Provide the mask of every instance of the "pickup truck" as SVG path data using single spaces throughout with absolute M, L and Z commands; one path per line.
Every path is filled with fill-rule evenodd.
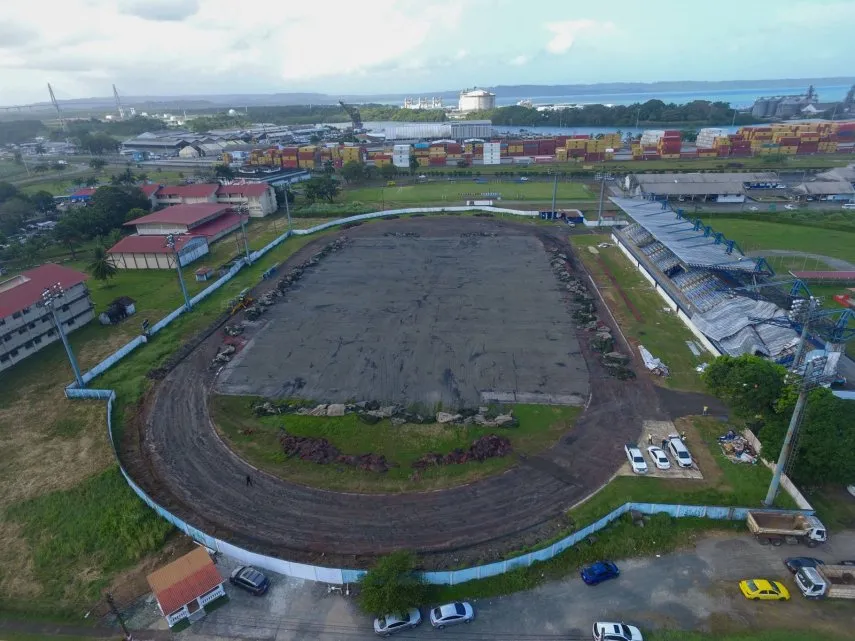
M 746 521 L 749 529 L 761 544 L 770 544 L 778 546 L 784 543 L 803 543 L 810 547 L 815 547 L 827 540 L 827 530 L 818 517 L 794 513 L 782 512 L 748 511 Z
M 803 595 L 807 598 L 836 598 L 855 599 L 855 568 L 843 565 L 825 565 L 816 567 L 802 567 L 795 573 L 795 581 Z

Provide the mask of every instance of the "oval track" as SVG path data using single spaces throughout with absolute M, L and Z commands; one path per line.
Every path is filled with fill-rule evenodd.
M 580 336 L 589 370 L 593 395 L 589 406 L 566 438 L 543 455 L 522 461 L 510 471 L 472 484 L 441 491 L 387 495 L 338 493 L 301 486 L 256 471 L 230 451 L 213 432 L 206 400 L 214 377 L 207 366 L 221 341 L 217 332 L 180 364 L 159 385 L 147 411 L 142 459 L 130 457 L 132 475 L 153 498 L 195 527 L 246 548 L 294 560 L 340 559 L 351 567 L 359 556 L 372 556 L 403 548 L 426 553 L 480 548 L 478 559 L 520 546 L 521 536 L 531 536 L 610 478 L 624 460 L 622 443 L 639 437 L 643 420 L 668 418 L 653 387 L 643 376 L 630 383 L 607 378 L 587 348 L 588 335 Z M 294 263 L 302 260 L 329 236 L 306 247 L 291 259 Z M 434 220 L 431 224 L 461 224 L 463 220 Z M 244 485 L 247 473 L 253 476 L 253 487 Z M 551 233 L 537 227 L 540 236 Z M 483 226 L 494 222 L 474 221 Z M 347 233 L 365 233 L 365 228 Z M 545 241 L 558 243 L 557 236 Z

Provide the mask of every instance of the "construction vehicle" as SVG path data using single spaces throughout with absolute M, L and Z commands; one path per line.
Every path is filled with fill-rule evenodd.
M 803 543 L 810 547 L 815 547 L 827 540 L 827 529 L 817 517 L 798 513 L 754 511 L 748 510 L 746 521 L 749 529 L 761 544 L 771 544 L 775 546 L 779 546 L 786 542 L 790 544 Z
M 795 582 L 804 596 L 811 599 L 826 598 L 836 598 L 855 599 L 855 567 L 844 565 L 823 565 L 815 567 L 802 567 L 795 573 Z
M 352 125 L 353 133 L 361 133 L 365 131 L 359 110 L 357 108 L 342 101 L 338 102 L 351 119 Z
M 245 288 L 234 298 L 229 301 L 230 314 L 232 315 L 236 314 L 240 311 L 249 307 L 253 304 L 254 300 L 250 294 L 250 288 Z

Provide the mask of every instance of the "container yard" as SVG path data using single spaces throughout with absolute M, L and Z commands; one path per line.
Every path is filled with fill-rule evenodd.
M 413 156 L 419 167 L 464 167 L 476 165 L 536 165 L 556 163 L 586 163 L 612 161 L 618 153 L 621 161 L 676 160 L 714 158 L 734 158 L 855 153 L 855 121 L 809 121 L 742 127 L 732 134 L 721 128 L 704 128 L 699 131 L 695 143 L 683 142 L 680 130 L 647 130 L 638 138 L 627 143 L 615 132 L 594 137 L 587 135 L 557 136 L 538 138 L 444 138 L 407 144 L 377 143 L 285 146 L 251 150 L 248 154 L 224 153 L 221 159 L 223 163 L 311 170 L 323 168 L 329 161 L 336 169 L 350 161 L 381 167 L 390 164 L 401 169 L 408 169 Z

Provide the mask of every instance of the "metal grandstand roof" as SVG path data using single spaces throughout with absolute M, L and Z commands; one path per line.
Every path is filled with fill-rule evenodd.
M 705 235 L 704 229 L 695 230 L 693 223 L 688 220 L 677 218 L 677 214 L 669 208 L 663 209 L 661 202 L 624 198 L 611 198 L 610 200 L 620 207 L 623 211 L 675 254 L 680 261 L 689 266 L 730 271 L 749 272 L 762 271 L 763 259 L 746 257 L 734 246 L 728 254 L 728 244 L 717 241 L 715 235 Z
M 745 190 L 743 183 L 739 182 L 690 183 L 670 182 L 651 182 L 640 185 L 642 191 L 649 194 L 664 195 L 684 195 L 688 196 L 705 195 L 736 195 L 743 194 Z
M 779 179 L 775 172 L 752 172 L 738 173 L 732 172 L 730 173 L 677 173 L 655 174 L 633 174 L 633 180 L 640 185 L 655 183 L 676 183 L 680 184 L 695 183 L 703 184 L 726 183 L 736 183 L 740 184 L 755 182 L 773 181 Z

